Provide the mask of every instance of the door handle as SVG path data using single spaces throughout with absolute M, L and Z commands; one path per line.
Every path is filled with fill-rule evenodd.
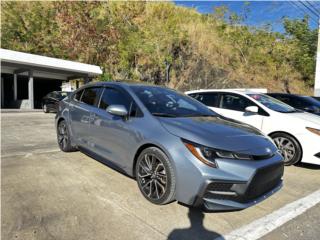
M 96 116 L 96 114 L 91 112 L 90 115 L 90 122 L 93 122 L 95 120 Z

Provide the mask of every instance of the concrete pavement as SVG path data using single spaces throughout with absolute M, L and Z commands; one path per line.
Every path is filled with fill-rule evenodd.
M 67 153 L 60 152 L 57 146 L 54 125 L 54 114 L 32 113 L 2 113 L 2 181 L 1 185 L 2 235 L 2 239 L 185 239 L 215 239 L 274 211 L 291 202 L 318 190 L 320 185 L 320 168 L 308 165 L 296 167 L 289 167 L 285 169 L 284 186 L 282 190 L 260 204 L 242 211 L 226 213 L 203 213 L 198 210 L 188 208 L 177 203 L 173 203 L 163 206 L 156 206 L 146 201 L 142 196 L 134 180 L 85 155 L 81 152 Z M 320 234 L 320 229 L 314 226 L 314 234 Z M 319 211 L 320 206 L 316 205 L 315 209 Z M 264 239 L 271 239 L 272 235 L 268 236 Z

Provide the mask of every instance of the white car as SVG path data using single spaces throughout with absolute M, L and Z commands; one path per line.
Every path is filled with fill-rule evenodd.
M 259 129 L 265 134 L 271 137 L 279 149 L 284 158 L 285 165 L 291 165 L 301 161 L 307 163 L 316 164 L 320 165 L 320 117 L 309 113 L 303 112 L 269 96 L 259 93 L 248 91 L 224 90 L 198 90 L 185 92 L 186 94 L 194 98 L 208 106 L 209 108 L 223 116 L 243 122 L 253 126 Z

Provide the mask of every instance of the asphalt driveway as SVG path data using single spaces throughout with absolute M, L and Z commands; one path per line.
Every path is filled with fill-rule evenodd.
M 102 239 L 204 239 L 214 239 L 225 235 L 239 228 L 319 189 L 320 183 L 320 168 L 310 165 L 289 167 L 285 168 L 284 185 L 282 190 L 260 204 L 242 211 L 225 213 L 206 213 L 175 203 L 163 206 L 156 206 L 146 201 L 142 196 L 134 180 L 110 168 L 104 164 L 80 152 L 68 153 L 60 152 L 57 146 L 54 125 L 54 114 L 39 113 L 2 113 L 2 129 L 1 136 L 2 144 L 1 191 L 2 239 Z M 295 221 L 310 222 L 309 226 L 314 230 L 310 238 L 319 236 L 320 232 L 319 228 L 320 220 L 316 222 L 314 215 L 309 213 L 310 217 L 301 215 L 303 220 L 296 219 Z M 294 226 L 301 224 L 288 222 L 288 226 L 284 225 L 276 231 L 266 235 L 263 239 L 271 239 L 276 236 L 282 236 Z M 316 205 L 313 212 L 319 212 L 320 206 Z

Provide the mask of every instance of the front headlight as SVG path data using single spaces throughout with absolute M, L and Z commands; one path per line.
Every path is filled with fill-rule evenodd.
M 319 135 L 320 137 L 320 130 L 318 129 L 307 127 L 306 128 L 306 129 L 315 134 Z
M 252 156 L 246 154 L 238 153 L 227 151 L 215 149 L 203 146 L 183 140 L 184 145 L 185 145 L 190 152 L 199 160 L 207 165 L 211 167 L 217 168 L 217 164 L 215 160 L 218 159 L 230 159 L 247 160 L 251 160 Z

